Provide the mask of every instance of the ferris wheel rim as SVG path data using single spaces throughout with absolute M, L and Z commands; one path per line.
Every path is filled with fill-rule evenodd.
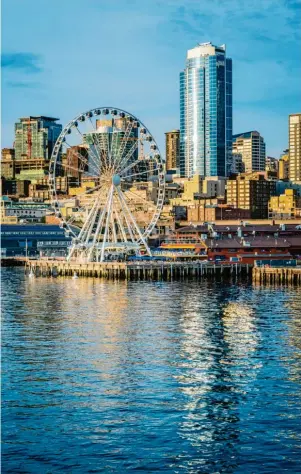
M 59 210 L 58 204 L 59 202 L 58 195 L 55 183 L 55 169 L 60 151 L 69 130 L 83 117 L 85 122 L 86 118 L 92 122 L 91 118 L 97 116 L 95 115 L 101 116 L 103 110 L 107 111 L 104 115 L 112 115 L 112 111 L 116 111 L 115 115 L 125 114 L 125 117 L 130 117 L 139 123 L 148 133 L 156 145 L 157 151 L 155 162 L 158 166 L 157 170 L 158 186 L 158 197 L 154 207 L 151 220 L 142 232 L 142 239 L 138 239 L 137 241 L 140 245 L 143 240 L 148 238 L 151 234 L 157 223 L 163 208 L 165 191 L 165 165 L 163 159 L 156 141 L 148 128 L 138 117 L 123 109 L 112 106 L 103 106 L 99 107 L 95 107 L 78 114 L 66 124 L 58 138 L 51 155 L 50 163 L 49 176 L 50 176 L 49 183 L 51 198 L 51 202 L 54 206 L 56 215 L 60 220 L 63 227 L 71 233 L 73 237 L 77 236 L 74 228 L 80 229 L 75 223 L 69 224 L 68 220 L 64 218 Z M 93 193 L 94 189 L 90 189 L 91 193 Z

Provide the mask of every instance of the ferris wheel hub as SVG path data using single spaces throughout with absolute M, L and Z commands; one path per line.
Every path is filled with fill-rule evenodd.
M 112 182 L 115 187 L 119 186 L 121 183 L 121 179 L 119 175 L 118 174 L 114 174 L 112 178 Z

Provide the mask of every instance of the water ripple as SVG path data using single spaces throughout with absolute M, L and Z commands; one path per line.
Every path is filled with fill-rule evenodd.
M 254 288 L 248 284 L 231 286 L 209 282 L 109 282 L 87 279 L 26 279 L 21 269 L 4 268 L 2 274 L 3 343 L 2 412 L 2 471 L 6 473 L 107 472 L 230 473 L 300 473 L 301 441 L 300 417 L 301 347 L 301 294 L 295 288 Z

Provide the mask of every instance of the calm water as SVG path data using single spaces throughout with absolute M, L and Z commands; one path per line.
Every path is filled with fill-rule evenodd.
M 42 473 L 135 472 L 198 473 L 301 473 L 301 292 L 297 289 L 254 288 L 250 285 L 225 285 L 206 282 L 146 282 L 116 283 L 87 279 L 30 279 L 24 276 L 22 269 L 4 269 L 2 274 L 3 314 L 2 334 L 3 342 L 3 401 L 2 424 L 3 436 L 2 472 Z

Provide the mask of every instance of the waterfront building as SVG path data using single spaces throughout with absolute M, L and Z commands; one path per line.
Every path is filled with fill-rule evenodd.
M 289 115 L 289 179 L 294 182 L 301 182 L 301 113 Z
M 232 150 L 233 154 L 237 154 L 241 155 L 243 164 L 244 164 L 245 172 L 261 171 L 265 171 L 266 165 L 266 150 L 265 143 L 263 138 L 258 131 L 250 131 L 248 132 L 240 133 L 233 136 Z
M 1 227 L 1 254 L 8 257 L 11 256 L 25 256 L 26 254 L 29 256 L 67 256 L 68 247 L 71 245 L 71 237 L 66 235 L 65 231 L 59 225 L 37 224 L 3 224 Z
M 255 172 L 253 173 L 245 173 L 238 176 L 234 179 L 229 179 L 227 183 L 227 204 L 238 208 L 251 210 L 251 218 L 258 219 L 263 219 L 268 217 L 268 204 L 272 195 L 275 195 L 276 185 L 275 181 L 265 179 L 264 173 Z
M 165 133 L 166 147 L 166 171 L 179 169 L 180 165 L 180 130 L 173 130 Z
M 291 258 L 301 254 L 301 226 L 296 228 L 296 224 L 276 224 L 272 223 L 268 224 L 253 225 L 242 221 L 241 224 L 235 225 L 227 222 L 223 224 L 219 223 L 192 225 L 181 227 L 175 230 L 173 241 L 163 243 L 165 248 L 172 248 L 174 242 L 177 242 L 177 248 L 185 248 L 189 242 L 191 248 L 197 252 L 205 250 L 208 260 L 214 260 L 219 259 L 228 260 L 234 258 L 241 262 L 253 264 L 255 260 L 262 259 L 272 259 Z
M 278 179 L 281 180 L 289 180 L 289 151 L 287 148 L 281 156 L 279 160 L 278 171 Z
M 226 176 L 230 170 L 232 155 L 231 151 L 232 145 L 232 60 L 226 57 L 226 45 L 215 46 L 210 43 L 202 43 L 187 51 L 186 68 L 180 74 L 180 168 L 182 176 L 191 177 L 197 174 L 203 176 Z
M 284 193 L 279 196 L 271 196 L 269 203 L 269 218 L 278 219 L 293 219 L 301 217 L 301 198 L 298 194 L 297 190 L 293 189 L 286 189 Z
M 4 148 L 2 149 L 1 158 L 1 176 L 7 179 L 14 179 L 15 177 L 15 150 L 12 148 Z

